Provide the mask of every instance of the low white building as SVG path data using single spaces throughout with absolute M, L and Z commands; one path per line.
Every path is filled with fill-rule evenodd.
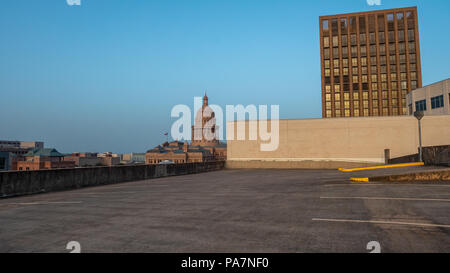
M 450 114 L 450 79 L 442 81 L 414 90 L 407 95 L 407 102 L 409 110 L 409 114 L 412 115 L 416 111 L 423 111 L 425 115 L 446 115 Z

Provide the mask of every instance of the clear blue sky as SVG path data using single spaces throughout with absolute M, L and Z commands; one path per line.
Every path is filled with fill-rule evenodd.
M 321 15 L 411 6 L 418 6 L 424 85 L 450 77 L 450 36 L 447 29 L 450 24 L 450 2 L 446 0 L 382 0 L 382 6 L 369 6 L 365 0 L 318 0 L 314 1 L 260 0 L 132 0 L 82 0 L 82 6 L 68 6 L 65 0 L 3 0 L 0 6 L 0 139 L 45 141 L 47 147 L 54 147 L 63 152 L 87 151 L 142 152 L 164 141 L 163 132 L 168 131 L 174 119 L 169 118 L 171 109 L 175 104 L 193 105 L 193 96 L 202 96 L 206 88 L 212 104 L 280 104 L 280 118 L 317 118 L 321 117 L 320 62 L 318 19 Z

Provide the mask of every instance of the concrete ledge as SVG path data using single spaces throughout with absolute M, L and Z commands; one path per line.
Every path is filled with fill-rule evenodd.
M 0 198 L 55 191 L 59 191 L 79 188 L 144 180 L 163 177 L 191 174 L 220 170 L 224 168 L 225 162 L 220 162 L 190 163 L 185 164 L 163 165 L 147 165 L 125 166 L 102 167 L 67 169 L 40 170 L 38 171 L 22 171 L 0 172 Z
M 422 172 L 405 174 L 385 176 L 373 177 L 369 178 L 370 181 L 379 181 L 396 182 L 400 182 L 423 181 L 450 181 L 450 169 L 445 169 L 447 170 L 437 171 Z
M 231 169 L 329 169 L 348 168 L 367 167 L 376 166 L 380 164 L 374 163 L 348 162 L 336 161 L 262 161 L 258 160 L 244 161 L 239 161 L 227 160 L 224 168 Z
M 401 164 L 387 165 L 368 167 L 357 168 L 349 169 L 339 168 L 338 170 L 342 172 L 352 172 L 359 171 L 372 170 L 381 169 L 396 168 L 409 167 L 418 166 L 422 166 L 426 165 L 422 162 L 417 162 L 413 163 L 407 163 Z

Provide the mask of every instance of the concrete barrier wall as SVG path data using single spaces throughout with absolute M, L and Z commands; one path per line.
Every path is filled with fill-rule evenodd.
M 66 190 L 87 187 L 150 179 L 164 177 L 199 173 L 220 170 L 224 168 L 224 162 L 209 162 L 205 163 L 193 163 L 170 165 L 147 165 L 125 166 L 101 167 L 66 169 L 62 169 L 31 171 L 20 171 L 0 172 L 0 197 L 7 197 L 46 192 Z
M 437 165 L 450 166 L 450 145 L 443 145 L 445 146 L 423 147 L 423 162 L 427 165 Z M 410 162 L 419 162 L 419 154 L 418 152 L 415 154 L 406 156 L 392 159 L 389 160 L 389 164 L 398 164 Z
M 267 143 L 259 139 L 255 140 L 249 140 L 248 128 L 250 124 L 256 121 L 240 121 L 227 124 L 227 151 L 228 157 L 227 168 L 326 168 L 347 167 L 382 164 L 386 163 L 384 150 L 389 148 L 391 159 L 417 153 L 418 149 L 418 122 L 413 116 L 399 116 L 397 117 L 375 117 L 285 120 L 279 120 L 279 146 L 277 150 L 268 152 L 261 151 L 261 143 Z M 431 146 L 450 145 L 450 114 L 440 116 L 425 116 L 422 121 L 422 136 L 423 146 Z M 230 140 L 230 132 L 234 129 L 235 133 L 238 123 L 243 123 L 247 130 L 246 135 L 246 140 Z
M 407 174 L 393 175 L 387 176 L 373 177 L 369 178 L 371 182 L 372 181 L 379 181 L 396 182 L 400 182 L 423 181 L 450 181 L 450 170 L 446 170 L 434 171 L 414 173 Z

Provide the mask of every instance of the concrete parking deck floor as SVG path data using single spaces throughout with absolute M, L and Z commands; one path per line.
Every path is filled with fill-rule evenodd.
M 0 252 L 68 252 L 65 245 L 70 241 L 79 241 L 82 252 L 327 252 L 369 252 L 366 248 L 368 241 L 379 241 L 382 252 L 450 252 L 450 183 L 431 184 L 425 183 L 352 183 L 348 181 L 349 176 L 391 174 L 414 170 L 424 170 L 428 168 L 410 168 L 400 170 L 396 169 L 358 173 L 342 173 L 331 170 L 231 170 L 150 180 L 0 200 Z

